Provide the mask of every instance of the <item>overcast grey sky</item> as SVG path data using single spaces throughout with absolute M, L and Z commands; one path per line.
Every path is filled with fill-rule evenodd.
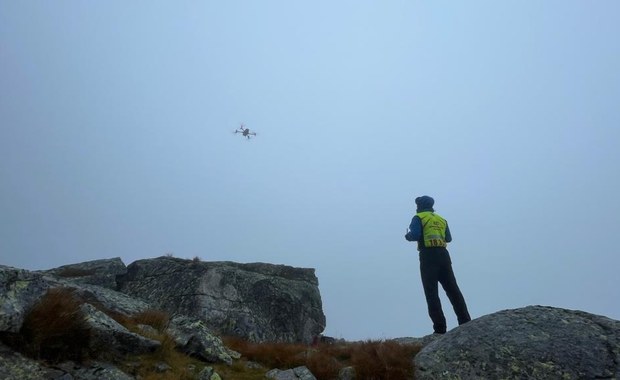
M 435 197 L 436 211 L 448 220 L 454 240 L 449 247 L 457 278 L 474 318 L 500 310 L 535 304 L 582 310 L 620 320 L 620 288 L 617 282 L 620 255 L 615 238 L 620 224 L 620 1 L 309 1 L 129 1 L 0 1 L 0 264 L 29 269 L 46 269 L 70 263 L 120 256 L 125 263 L 173 252 L 176 257 L 271 263 L 316 268 L 327 319 L 326 335 L 353 340 L 425 335 L 432 332 L 419 276 L 417 251 L 403 236 L 415 211 L 414 197 L 425 194 Z M 232 132 L 242 121 L 259 135 L 248 142 Z M 441 293 L 450 329 L 456 324 L 451 307 Z

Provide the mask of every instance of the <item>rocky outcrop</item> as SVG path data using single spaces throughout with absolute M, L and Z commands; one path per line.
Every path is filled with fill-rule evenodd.
M 111 289 L 116 290 L 117 286 L 116 280 L 117 276 L 123 275 L 127 272 L 127 268 L 120 258 L 116 257 L 117 258 L 96 260 L 66 265 L 41 272 L 47 274 L 62 278 L 70 279 L 74 282 L 79 283 L 90 284 Z
M 258 341 L 310 342 L 322 332 L 325 322 L 317 280 L 313 270 L 266 264 L 241 264 L 229 262 L 204 262 L 163 257 L 158 259 L 142 260 L 125 267 L 119 259 L 101 260 L 34 272 L 0 265 L 0 379 L 64 379 L 87 380 L 103 378 L 125 380 L 139 377 L 140 360 L 130 363 L 115 361 L 116 357 L 130 357 L 134 354 L 147 354 L 160 347 L 171 347 L 208 363 L 215 362 L 231 364 L 241 356 L 226 347 L 215 333 L 235 335 Z M 524 379 L 611 379 L 620 378 L 620 321 L 584 312 L 541 306 L 502 311 L 476 319 L 443 335 L 396 339 L 398 343 L 424 347 L 415 358 L 416 379 Z M 64 312 L 64 321 L 82 321 L 85 327 L 88 353 L 86 362 L 78 356 L 51 365 L 26 356 L 35 356 L 27 336 L 33 329 L 33 310 L 41 309 L 41 298 L 57 293 L 79 301 L 71 313 Z M 314 375 L 304 366 L 290 369 L 275 369 L 265 373 L 269 379 L 313 379 Z M 202 380 L 219 380 L 219 375 L 210 367 L 188 369 L 194 376 Z M 357 379 L 355 367 L 341 369 L 338 379 Z M 51 339 L 37 341 L 49 351 L 55 351 L 56 334 Z M 171 370 L 166 362 L 149 364 L 158 374 Z M 56 319 L 40 313 L 39 324 L 44 326 Z M 105 355 L 89 356 L 96 351 L 105 351 Z M 170 319 L 157 309 L 165 309 L 170 315 Z M 61 341 L 58 346 L 75 346 Z
M 502 311 L 476 319 L 451 331 L 424 347 L 415 359 L 416 379 L 567 379 L 609 379 L 620 378 L 620 321 L 584 312 L 541 306 L 531 306 L 518 309 Z
M 71 320 L 82 321 L 88 338 L 81 349 L 94 359 L 100 354 L 107 359 L 113 356 L 121 357 L 152 352 L 162 344 L 158 341 L 130 331 L 110 316 L 128 320 L 141 313 L 153 311 L 154 307 L 143 300 L 112 290 L 109 283 L 104 287 L 88 283 L 65 275 L 57 277 L 54 270 L 34 272 L 0 265 L 0 379 L 68 379 L 85 380 L 105 378 L 112 379 L 127 379 L 134 378 L 109 363 L 92 360 L 86 365 L 61 362 L 52 368 L 14 351 L 28 343 L 23 330 L 24 324 L 28 317 L 40 305 L 40 301 L 52 293 L 61 301 L 66 297 L 76 300 L 80 306 L 68 321 L 67 331 L 73 332 Z M 232 358 L 240 358 L 237 353 L 225 347 L 220 338 L 212 334 L 200 320 L 177 314 L 165 327 L 165 331 L 177 344 L 177 348 L 207 362 L 221 362 L 232 364 Z M 49 315 L 50 323 L 68 316 L 68 312 L 57 308 L 49 308 L 50 313 L 62 313 Z M 44 314 L 43 326 L 47 324 L 48 314 Z M 162 335 L 159 331 L 151 331 L 151 335 Z M 103 272 L 98 278 L 108 278 Z M 59 328 L 56 323 L 54 335 Z M 153 327 L 141 326 L 145 329 Z M 27 331 L 32 332 L 32 326 Z
M 324 330 L 325 322 L 317 279 L 313 269 L 294 268 L 289 266 L 257 263 L 251 264 L 242 264 L 230 262 L 204 262 L 167 257 L 162 257 L 154 259 L 140 260 L 128 266 L 127 274 L 118 278 L 119 290 L 129 295 L 144 299 L 155 306 L 172 314 L 183 314 L 200 319 L 211 329 L 223 335 L 233 335 L 257 342 L 272 341 L 309 343 Z
M 0 379 L 129 379 L 134 377 L 114 365 L 116 358 L 152 353 L 163 345 L 160 340 L 164 336 L 175 344 L 176 349 L 208 363 L 232 363 L 241 356 L 226 347 L 219 336 L 212 333 L 215 328 L 222 334 L 236 335 L 258 341 L 310 342 L 322 332 L 325 325 L 317 279 L 312 269 L 300 269 L 282 265 L 260 264 L 241 264 L 229 262 L 204 263 L 196 260 L 165 258 L 142 260 L 126 267 L 119 258 L 73 264 L 43 271 L 29 271 L 0 265 Z M 41 299 L 62 300 L 66 298 L 73 301 L 71 315 L 56 307 L 56 312 L 63 313 L 69 329 L 80 336 L 79 345 L 69 344 L 64 340 L 59 342 L 45 334 L 45 342 L 81 348 L 70 351 L 71 359 L 52 359 L 53 367 L 20 354 L 25 352 L 32 357 L 36 345 L 30 343 L 31 333 L 42 334 L 35 326 L 47 326 L 49 303 L 40 303 Z M 167 310 L 171 318 L 155 326 L 131 321 L 165 314 L 158 310 Z M 210 367 L 206 367 L 197 378 L 215 380 L 220 377 Z M 37 324 L 32 324 L 33 309 L 38 311 Z M 155 369 L 162 371 L 170 370 L 164 362 Z M 298 371 L 302 378 L 311 376 L 310 371 Z M 44 352 L 55 352 L 53 346 Z M 90 360 L 83 363 L 82 355 Z
M 141 300 L 107 288 L 89 284 L 63 277 L 56 277 L 50 272 L 34 272 L 0 265 L 0 331 L 16 333 L 21 328 L 25 314 L 49 289 L 62 287 L 73 289 L 78 296 L 85 301 L 94 304 L 111 311 L 126 315 L 135 314 L 153 307 Z

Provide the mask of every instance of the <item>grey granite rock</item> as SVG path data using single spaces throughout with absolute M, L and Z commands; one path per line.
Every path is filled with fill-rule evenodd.
M 0 379 L 7 380 L 42 380 L 52 378 L 48 375 L 50 370 L 42 366 L 37 362 L 31 359 L 25 357 L 14 351 L 0 342 Z
M 81 309 L 88 327 L 91 329 L 91 346 L 96 351 L 103 351 L 120 355 L 149 353 L 154 351 L 161 345 L 160 342 L 129 331 L 123 326 L 107 315 L 91 305 L 86 303 L 81 305 Z
M 222 380 L 218 373 L 211 367 L 205 367 L 198 375 L 198 380 Z
M 167 257 L 139 260 L 129 265 L 127 275 L 119 278 L 120 290 L 132 296 L 141 298 L 172 314 L 183 314 L 203 320 L 210 329 L 222 335 L 235 335 L 257 342 L 270 341 L 299 342 L 309 343 L 323 331 L 325 323 L 318 283 L 314 270 L 262 263 L 242 264 L 230 262 L 204 262 Z
M 42 271 L 44 273 L 74 281 L 75 282 L 95 285 L 111 289 L 116 290 L 117 286 L 116 277 L 125 274 L 127 270 L 126 266 L 118 256 L 117 258 L 96 260 L 66 265 L 53 269 Z
M 300 366 L 292 369 L 283 370 L 277 369 L 273 369 L 267 372 L 265 376 L 270 379 L 279 380 L 316 380 L 316 377 L 312 374 L 308 368 L 304 366 Z
M 76 296 L 85 301 L 111 311 L 126 315 L 134 314 L 152 308 L 149 304 L 142 300 L 107 288 L 85 283 L 77 283 L 68 279 L 55 276 L 49 273 L 35 272 L 0 265 L 0 331 L 13 332 L 18 332 L 22 325 L 25 314 L 49 289 L 62 287 L 74 290 Z
M 338 379 L 339 380 L 355 380 L 356 378 L 356 372 L 354 367 L 350 366 L 342 368 L 339 372 Z
M 215 363 L 222 362 L 228 364 L 232 364 L 233 359 L 240 359 L 240 354 L 225 347 L 221 339 L 210 331 L 202 321 L 183 316 L 177 316 L 171 320 L 167 331 L 173 338 L 177 346 L 182 352 L 208 362 Z
M 125 373 L 115 366 L 108 363 L 93 361 L 95 362 L 90 362 L 86 365 L 73 365 L 72 363 L 68 363 L 58 366 L 71 375 L 74 380 L 135 380 L 135 378 Z
M 0 331 L 11 332 L 17 333 L 22 326 L 25 314 L 47 291 L 51 285 L 45 280 L 43 275 L 25 270 L 0 265 Z
M 620 321 L 584 312 L 541 306 L 531 306 L 523 308 L 502 311 L 476 319 L 451 331 L 424 347 L 415 359 L 417 380 L 442 379 L 605 379 L 620 378 Z

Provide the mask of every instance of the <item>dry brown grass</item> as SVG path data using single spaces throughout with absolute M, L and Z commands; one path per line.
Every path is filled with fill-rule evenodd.
M 308 350 L 308 346 L 300 344 L 276 343 L 254 343 L 243 340 L 239 338 L 228 337 L 223 340 L 226 346 L 240 353 L 249 360 L 261 363 L 266 367 L 277 368 L 292 368 L 301 365 L 304 361 L 304 353 Z
M 224 338 L 225 345 L 241 353 L 245 359 L 261 363 L 267 368 L 277 368 L 284 369 L 305 366 L 320 380 L 329 380 L 337 378 L 339 371 L 346 366 L 353 366 L 356 371 L 357 378 L 369 380 L 405 380 L 412 379 L 414 370 L 413 359 L 421 347 L 412 345 L 404 345 L 390 341 L 371 341 L 356 343 L 321 344 L 311 347 L 299 344 L 273 343 L 264 343 L 260 344 L 247 342 L 237 338 Z
M 24 341 L 23 351 L 29 356 L 54 362 L 69 360 L 80 362 L 90 357 L 90 330 L 86 324 L 80 310 L 81 301 L 75 295 L 73 290 L 66 288 L 55 288 L 49 290 L 26 314 L 20 333 Z
M 232 365 L 220 364 L 211 365 L 215 370 L 221 377 L 221 378 L 226 380 L 230 379 L 239 380 L 263 380 L 266 378 L 265 375 L 268 369 L 262 368 L 250 368 L 247 361 L 243 360 L 235 361 Z
M 368 342 L 359 343 L 352 345 L 351 364 L 355 369 L 358 377 L 370 380 L 389 380 L 412 379 L 414 371 L 413 360 L 414 356 L 419 352 L 421 346 L 404 345 L 391 341 L 366 341 Z
M 133 324 L 138 324 L 147 325 L 152 327 L 161 332 L 165 331 L 169 324 L 170 320 L 169 314 L 163 311 L 152 309 L 148 309 L 132 316 L 129 321 L 124 322 L 130 325 Z
M 160 342 L 160 345 L 156 351 L 148 354 L 134 355 L 125 358 L 119 365 L 127 373 L 144 380 L 192 380 L 197 378 L 197 374 L 204 364 L 198 360 L 182 353 L 177 350 L 175 340 L 165 332 L 170 322 L 169 314 L 159 310 L 149 309 L 130 316 L 112 313 L 112 317 L 129 330 Z M 170 368 L 162 373 L 156 369 L 160 364 L 165 364 Z M 147 325 L 153 327 L 154 331 L 147 331 L 140 329 L 137 325 Z

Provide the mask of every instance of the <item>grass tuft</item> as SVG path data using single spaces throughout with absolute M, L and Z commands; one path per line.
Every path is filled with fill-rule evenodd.
M 57 362 L 71 360 L 77 362 L 82 362 L 90 356 L 90 342 L 91 334 L 80 309 L 81 302 L 71 288 L 55 288 L 49 290 L 26 314 L 20 333 L 24 340 L 23 349 L 28 356 L 53 362 Z
M 264 367 L 277 368 L 292 368 L 301 365 L 305 362 L 305 353 L 309 347 L 301 344 L 281 343 L 256 343 L 250 342 L 234 337 L 227 337 L 222 340 L 226 346 L 240 353 L 249 360 L 261 363 Z
M 126 322 L 126 324 L 133 324 L 137 325 L 140 324 L 144 325 L 148 325 L 154 328 L 159 332 L 164 332 L 168 326 L 170 322 L 170 316 L 165 312 L 159 310 L 149 309 L 136 314 L 131 317 L 131 322 Z
M 362 343 L 354 344 L 351 356 L 351 365 L 355 368 L 357 377 L 371 380 L 374 379 L 411 379 L 414 371 L 413 360 L 414 356 L 418 353 L 421 347 L 412 345 L 405 345 L 390 341 L 368 341 Z
M 371 341 L 356 343 L 321 344 L 311 347 L 299 344 L 273 343 L 249 343 L 238 338 L 226 337 L 223 342 L 229 347 L 242 354 L 245 359 L 258 362 L 268 368 L 277 368 L 284 369 L 305 366 L 313 373 L 318 380 L 328 380 L 337 378 L 340 370 L 348 365 L 355 368 L 357 378 L 371 380 L 401 380 L 413 379 L 413 358 L 422 347 L 414 345 L 405 345 L 390 341 Z

